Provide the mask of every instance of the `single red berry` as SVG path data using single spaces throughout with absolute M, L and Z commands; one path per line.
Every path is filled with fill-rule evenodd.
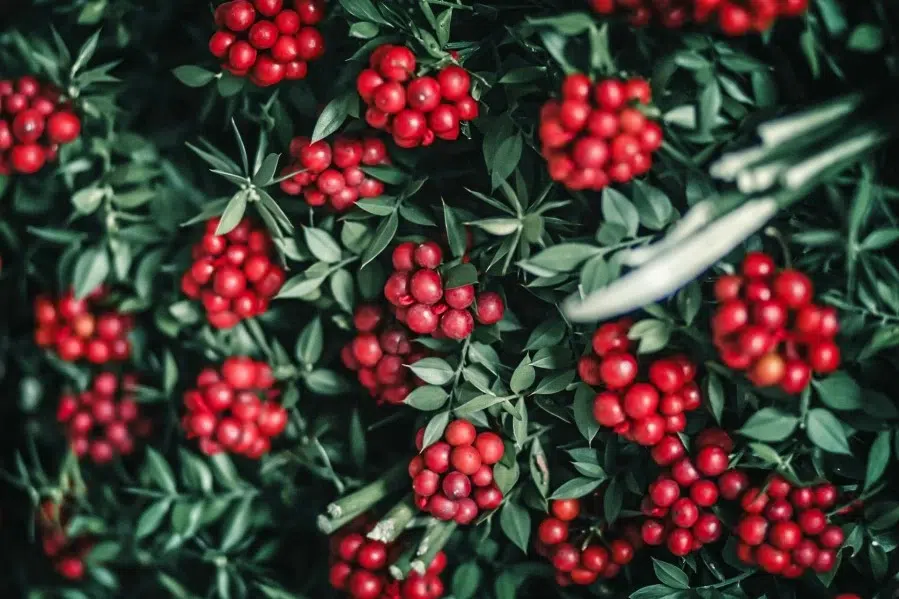
M 694 538 L 690 530 L 682 528 L 676 528 L 668 534 L 667 542 L 667 546 L 670 552 L 676 556 L 683 557 L 689 554 L 693 549 Z
M 683 458 L 685 454 L 685 448 L 679 438 L 673 435 L 666 435 L 659 443 L 653 446 L 651 453 L 653 459 L 659 466 L 667 466 Z
M 350 595 L 355 599 L 379 599 L 383 586 L 382 578 L 365 569 L 357 569 L 350 577 L 347 586 Z
M 482 292 L 477 297 L 477 305 L 476 316 L 479 323 L 486 325 L 492 325 L 502 320 L 505 310 L 505 305 L 503 299 L 498 293 L 492 292 Z
M 426 448 L 423 455 L 425 465 L 428 469 L 439 474 L 445 473 L 449 469 L 452 446 L 444 441 L 439 441 Z
M 548 545 L 557 545 L 567 540 L 568 536 L 568 526 L 566 522 L 555 518 L 546 518 L 540 524 L 538 528 L 538 537 L 543 544 Z
M 502 458 L 505 451 L 505 447 L 501 437 L 495 433 L 487 431 L 479 433 L 475 441 L 474 446 L 480 455 L 481 461 L 487 465 L 492 465 L 498 463 Z
M 744 543 L 753 546 L 761 545 L 765 540 L 768 528 L 768 522 L 764 517 L 754 514 L 750 514 L 742 519 L 739 524 L 737 529 L 737 533 Z
M 599 394 L 595 397 L 593 405 L 593 413 L 594 417 L 600 425 L 608 427 L 614 427 L 624 422 L 627 418 L 623 408 L 622 403 L 618 395 L 612 392 L 607 391 Z
M 458 419 L 449 423 L 444 433 L 444 437 L 450 446 L 470 445 L 474 443 L 477 435 L 474 425 L 469 421 L 462 419 Z
M 815 536 L 821 534 L 825 529 L 827 525 L 827 518 L 823 511 L 817 508 L 812 508 L 799 512 L 797 520 L 804 534 L 811 536 Z
M 643 419 L 657 412 L 659 400 L 659 394 L 654 386 L 644 383 L 636 383 L 629 388 L 625 394 L 624 399 L 624 410 L 629 417 L 636 420 Z
M 768 544 L 763 544 L 757 548 L 755 556 L 758 564 L 764 571 L 772 574 L 776 574 L 782 572 L 789 562 L 789 554 Z
M 819 549 L 816 543 L 810 539 L 804 539 L 792 550 L 792 560 L 798 565 L 804 567 L 811 567 L 816 562 L 819 553 Z
M 836 525 L 828 525 L 819 537 L 819 542 L 821 546 L 830 549 L 837 549 L 841 547 L 845 540 L 845 535 L 840 527 Z
M 711 543 L 717 541 L 720 537 L 722 533 L 722 524 L 718 517 L 710 513 L 705 513 L 700 515 L 697 521 L 692 528 L 692 532 L 696 541 L 703 543 Z
M 580 501 L 577 499 L 561 499 L 552 501 L 551 506 L 551 511 L 556 518 L 565 522 L 569 522 L 577 518 L 580 513 L 581 509 Z
M 656 546 L 660 545 L 664 542 L 665 534 L 665 527 L 657 520 L 648 519 L 643 524 L 641 528 L 641 536 L 644 543 L 651 546 Z
M 701 449 L 697 455 L 696 461 L 696 465 L 699 471 L 704 475 L 710 477 L 716 477 L 723 473 L 728 468 L 728 458 L 727 454 L 722 448 L 714 446 L 708 446 Z
M 811 301 L 813 293 L 813 287 L 811 282 L 805 274 L 795 270 L 784 270 L 774 279 L 773 289 L 776 297 L 790 308 L 796 310 L 805 306 Z
M 626 100 L 626 91 L 625 87 L 620 81 L 612 79 L 606 79 L 597 83 L 594 89 L 594 94 L 595 100 L 602 108 L 612 111 L 618 111 L 624 104 Z
M 738 498 L 745 490 L 748 486 L 749 482 L 747 475 L 743 472 L 738 470 L 730 470 L 721 474 L 718 480 L 719 489 L 723 498 L 732 501 Z
M 670 476 L 682 487 L 689 487 L 700 479 L 700 475 L 690 458 L 684 458 L 672 464 Z
M 650 497 L 655 505 L 661 507 L 665 508 L 669 507 L 677 501 L 680 496 L 680 487 L 673 479 L 662 479 L 649 486 Z
M 432 307 L 424 304 L 416 303 L 410 307 L 406 313 L 406 323 L 413 332 L 420 334 L 430 334 L 437 330 L 439 323 L 439 317 L 432 309 Z
M 476 473 L 481 466 L 482 462 L 482 456 L 476 447 L 470 446 L 461 446 L 453 448 L 450 460 L 454 469 L 466 475 L 472 475 Z
M 641 445 L 648 447 L 655 446 L 664 436 L 667 431 L 665 419 L 655 413 L 645 418 L 635 422 L 631 431 L 634 440 Z
M 626 353 L 617 353 L 608 355 L 602 360 L 601 369 L 601 376 L 604 382 L 609 388 L 616 389 L 621 389 L 631 384 L 637 376 L 637 362 L 633 355 Z
M 711 507 L 717 503 L 719 495 L 719 491 L 715 482 L 708 480 L 701 480 L 694 483 L 690 488 L 690 497 L 699 507 Z

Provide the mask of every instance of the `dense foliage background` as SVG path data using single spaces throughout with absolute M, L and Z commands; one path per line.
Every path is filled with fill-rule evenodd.
M 327 531 L 341 523 L 332 503 L 379 518 L 386 514 L 409 527 L 398 564 L 404 572 L 423 538 L 429 556 L 445 545 L 445 597 L 769 597 L 897 597 L 899 410 L 894 381 L 899 343 L 899 273 L 896 266 L 895 84 L 899 68 L 899 8 L 889 1 L 814 0 L 799 18 L 781 18 L 761 34 L 727 37 L 714 22 L 633 27 L 624 13 L 598 14 L 584 0 L 528 0 L 478 3 L 465 0 L 327 1 L 322 58 L 309 62 L 307 77 L 265 88 L 222 70 L 207 46 L 217 28 L 210 2 L 104 0 L 32 1 L 0 4 L 0 81 L 30 74 L 55 84 L 81 119 L 81 135 L 36 175 L 0 171 L 0 413 L 3 429 L 0 593 L 5 597 L 228 597 L 314 598 L 346 595 L 330 588 Z M 587 296 L 630 272 L 629 250 L 656 241 L 702 201 L 720 214 L 762 195 L 775 197 L 782 208 L 762 232 L 736 223 L 726 232 L 737 247 L 720 261 L 695 248 L 677 264 L 708 258 L 713 268 L 659 293 L 668 298 L 642 307 L 638 281 L 615 287 L 630 314 L 633 351 L 644 368 L 657 357 L 683 352 L 697 365 L 703 406 L 689 414 L 683 441 L 719 425 L 735 438 L 729 466 L 748 470 L 758 485 L 776 470 L 798 487 L 830 481 L 840 490 L 835 517 L 846 538 L 833 570 L 788 581 L 740 562 L 731 533 L 682 559 L 660 548 L 643 548 L 619 575 L 583 586 L 557 586 L 552 565 L 535 550 L 536 531 L 554 499 L 581 497 L 593 539 L 641 519 L 640 503 L 659 471 L 648 450 L 597 424 L 592 406 L 598 390 L 578 368 L 600 323 L 572 321 L 559 305 L 572 294 Z M 479 113 L 453 141 L 438 138 L 428 147 L 399 147 L 386 136 L 391 163 L 366 169 L 386 190 L 342 212 L 310 205 L 278 180 L 293 173 L 292 138 L 371 134 L 355 82 L 376 46 L 408 44 L 424 71 L 459 63 L 469 72 Z M 796 393 L 757 386 L 720 356 L 713 339 L 714 281 L 759 249 L 807 274 L 815 286 L 815 302 L 838 310 L 840 367 Z M 423 336 L 414 344 L 434 358 L 413 371 L 426 385 L 404 391 L 406 406 L 374 401 L 340 353 L 357 335 L 352 313 L 364 302 L 382 305 L 394 246 L 428 240 L 442 245 L 447 288 L 473 284 L 504 299 L 505 317 L 461 341 Z M 641 76 L 652 84 L 652 103 L 640 109 L 663 127 L 664 139 L 648 173 L 596 192 L 552 181 L 544 156 L 541 106 L 559 96 L 565 76 L 578 72 L 600 78 Z M 431 444 L 451 418 L 465 418 L 505 438 L 505 455 L 493 472 L 505 501 L 467 527 L 442 524 L 413 509 L 407 467 L 420 426 Z M 221 215 L 225 230 L 245 216 L 270 233 L 287 281 L 264 311 L 228 330 L 210 326 L 204 308 L 185 294 L 181 281 L 208 220 Z M 202 369 L 244 355 L 270 365 L 288 422 L 262 460 L 209 451 L 185 433 L 186 398 Z M 134 396 L 152 425 L 130 454 L 105 462 L 71 452 L 60 401 L 89 388 L 96 373 L 136 374 Z M 61 359 L 56 348 L 37 347 L 36 298 L 87 295 L 104 288 L 103 306 L 131 320 L 129 358 L 102 364 Z M 774 165 L 773 187 L 711 177 L 721 155 L 757 144 L 765 122 L 836 99 L 849 107 L 779 137 L 752 160 L 738 160 L 740 173 Z M 84 576 L 72 581 L 47 554 L 46 522 L 62 522 L 69 539 L 83 539 Z M 715 511 L 728 528 L 737 525 L 739 506 L 721 504 Z M 829 151 L 837 158 L 816 171 L 802 161 Z M 62 506 L 66 517 L 47 516 L 44 505 Z M 671 246 L 687 247 L 693 231 Z

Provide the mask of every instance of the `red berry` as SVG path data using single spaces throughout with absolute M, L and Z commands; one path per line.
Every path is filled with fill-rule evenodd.
M 670 515 L 672 523 L 682 528 L 691 528 L 698 518 L 699 512 L 695 503 L 690 498 L 679 498 L 671 507 Z
M 783 551 L 768 544 L 762 544 L 756 551 L 756 559 L 759 566 L 765 571 L 772 574 L 776 574 L 782 572 L 789 562 L 789 555 Z
M 772 522 L 787 521 L 793 516 L 793 507 L 789 502 L 784 499 L 776 499 L 768 504 L 764 512 L 767 519 Z
M 643 542 L 651 546 L 657 546 L 662 544 L 665 536 L 665 528 L 659 521 L 650 519 L 644 522 L 641 528 L 641 535 Z
M 606 356 L 603 360 L 601 366 L 601 376 L 603 381 L 609 388 L 616 389 L 623 388 L 631 384 L 637 375 L 637 363 L 635 358 L 631 354 L 623 353 L 617 353 Z
M 680 487 L 674 480 L 668 479 L 662 479 L 652 484 L 649 489 L 650 493 L 650 497 L 655 505 L 664 508 L 669 507 L 677 501 L 680 496 Z
M 475 490 L 474 494 L 474 498 L 479 508 L 486 511 L 496 509 L 501 505 L 503 498 L 502 492 L 495 485 L 488 487 L 482 487 Z
M 811 367 L 817 374 L 828 374 L 834 371 L 839 367 L 840 361 L 840 351 L 838 346 L 831 341 L 824 340 L 811 345 L 808 351 L 808 359 Z
M 651 452 L 653 460 L 660 466 L 667 466 L 681 459 L 685 454 L 685 449 L 680 439 L 673 435 L 666 435 L 661 441 L 652 448 Z
M 761 492 L 761 489 L 754 487 L 745 492 L 741 499 L 741 506 L 745 512 L 756 514 L 762 513 L 767 505 L 769 500 L 767 494 Z
M 653 386 L 645 383 L 636 383 L 629 388 L 625 394 L 624 399 L 624 410 L 630 418 L 637 420 L 645 418 L 655 413 L 658 407 L 659 397 L 658 393 Z
M 589 77 L 583 74 L 577 73 L 568 75 L 565 79 L 561 90 L 563 99 L 570 100 L 586 101 L 589 97 L 591 89 L 591 81 Z
M 479 434 L 476 439 L 474 445 L 480 455 L 481 461 L 487 465 L 492 465 L 498 463 L 502 458 L 505 451 L 505 447 L 501 437 L 495 433 L 487 431 Z
M 670 552 L 676 556 L 683 557 L 689 554 L 692 550 L 694 538 L 690 530 L 682 528 L 678 528 L 670 532 L 667 541 L 667 546 Z
M 350 577 L 347 587 L 350 595 L 355 599 L 377 599 L 381 594 L 383 583 L 381 578 L 368 570 L 362 569 L 357 569 Z
M 644 446 L 650 447 L 655 445 L 665 436 L 666 430 L 666 424 L 664 419 L 660 415 L 653 414 L 638 421 L 634 424 L 631 432 L 635 441 Z
M 470 495 L 472 488 L 472 483 L 468 476 L 460 472 L 450 472 L 444 478 L 442 484 L 443 493 L 450 499 L 456 500 Z
M 604 392 L 597 395 L 594 400 L 593 407 L 593 413 L 594 417 L 600 425 L 608 427 L 614 427 L 624 422 L 627 418 L 620 399 L 614 392 Z
M 482 457 L 478 449 L 472 446 L 461 446 L 453 448 L 451 455 L 451 463 L 454 469 L 466 475 L 472 475 L 476 473 L 481 466 L 482 461 Z
M 443 98 L 448 101 L 453 102 L 460 100 L 468 95 L 470 88 L 470 77 L 464 69 L 455 65 L 450 65 L 441 70 L 437 78 L 440 88 L 440 92 Z
M 728 457 L 726 452 L 719 447 L 713 446 L 709 446 L 701 449 L 696 458 L 696 465 L 699 471 L 704 475 L 710 477 L 716 477 L 723 473 L 728 468 Z
M 682 487 L 689 487 L 699 479 L 700 475 L 689 458 L 683 458 L 675 463 L 671 469 L 671 477 Z
M 690 497 L 699 507 L 711 507 L 717 503 L 719 495 L 718 487 L 713 481 L 707 480 L 701 480 L 694 483 L 690 488 Z
M 10 155 L 10 164 L 14 172 L 25 174 L 33 174 L 39 171 L 44 165 L 46 161 L 46 154 L 44 150 L 40 145 L 33 144 L 22 144 L 13 146 Z
M 491 325 L 501 321 L 504 315 L 505 305 L 500 295 L 494 292 L 482 292 L 477 297 L 477 305 L 476 316 L 479 323 L 486 325 Z
M 828 572 L 833 569 L 836 561 L 836 552 L 829 549 L 821 549 L 818 554 L 815 562 L 812 566 L 813 570 L 818 573 L 823 573 Z
M 476 430 L 473 424 L 466 420 L 461 419 L 450 422 L 445 431 L 444 437 L 450 446 L 470 445 L 474 443 L 477 435 Z
M 580 560 L 580 552 L 572 545 L 567 542 L 556 547 L 553 553 L 552 562 L 553 566 L 558 570 L 562 572 L 570 572 L 576 568 Z
M 429 470 L 423 470 L 416 475 L 413 480 L 412 487 L 415 493 L 422 496 L 429 497 L 433 495 L 437 492 L 440 480 L 438 474 Z
M 815 536 L 821 534 L 825 529 L 827 525 L 827 519 L 825 514 L 818 508 L 811 508 L 800 512 L 797 519 L 803 533 L 810 536 Z
M 421 334 L 430 334 L 437 330 L 439 323 L 439 318 L 429 305 L 417 303 L 410 307 L 406 313 L 406 323 L 412 331 Z
M 240 390 L 252 389 L 256 380 L 258 367 L 252 359 L 244 357 L 232 357 L 225 360 L 221 370 L 224 380 L 235 389 Z
M 449 469 L 450 461 L 450 456 L 452 448 L 447 442 L 439 441 L 430 446 L 425 450 L 423 455 L 425 466 L 430 470 L 439 474 L 445 473 Z
M 416 65 L 415 57 L 411 50 L 402 46 L 392 46 L 385 50 L 379 60 L 377 67 L 381 74 L 386 78 L 394 81 L 401 82 L 406 81 L 414 73 Z
M 821 546 L 830 549 L 836 549 L 840 548 L 845 540 L 845 536 L 841 528 L 835 525 L 828 525 L 820 535 L 819 540 Z
M 546 518 L 540 524 L 538 528 L 538 536 L 541 542 L 547 545 L 557 545 L 567 540 L 568 536 L 568 525 L 564 521 L 554 518 Z
M 743 518 L 740 522 L 737 529 L 737 533 L 744 543 L 753 546 L 761 545 L 765 540 L 768 528 L 768 523 L 766 519 L 759 515 L 751 514 Z
M 810 539 L 802 539 L 792 552 L 792 560 L 798 565 L 804 567 L 811 567 L 817 560 L 819 549 L 815 542 Z
M 595 100 L 602 108 L 612 111 L 618 111 L 624 104 L 626 100 L 626 90 L 624 85 L 619 81 L 612 79 L 607 79 L 597 83 L 594 90 Z
M 551 506 L 551 510 L 554 516 L 560 520 L 567 522 L 571 521 L 577 518 L 581 510 L 580 501 L 577 499 L 562 499 L 552 501 Z
M 704 543 L 711 543 L 717 541 L 720 537 L 722 533 L 722 525 L 720 520 L 714 514 L 704 513 L 699 518 L 692 528 L 692 532 L 697 542 Z
M 387 552 L 384 543 L 377 541 L 368 541 L 360 547 L 356 556 L 356 560 L 359 565 L 364 568 L 371 571 L 379 570 L 385 566 L 387 561 Z
M 783 302 L 790 308 L 797 310 L 807 305 L 812 300 L 813 288 L 811 282 L 804 274 L 794 270 L 783 270 L 776 278 L 773 285 L 773 289 L 776 297 Z

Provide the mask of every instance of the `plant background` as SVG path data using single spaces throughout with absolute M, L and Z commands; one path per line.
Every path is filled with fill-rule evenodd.
M 456 407 L 470 398 L 475 382 L 486 376 L 510 396 L 504 402 L 523 419 L 497 407 L 474 414 L 500 423 L 519 455 L 520 475 L 508 509 L 451 540 L 448 589 L 455 597 L 576 596 L 829 597 L 826 584 L 867 597 L 890 597 L 896 580 L 899 509 L 895 484 L 899 413 L 893 383 L 899 343 L 895 153 L 887 149 L 829 179 L 774 223 L 796 262 L 813 276 L 818 296 L 841 310 L 844 369 L 797 400 L 757 391 L 716 364 L 708 334 L 708 275 L 670 300 L 638 314 L 641 353 L 681 347 L 704 361 L 706 408 L 691 421 L 691 432 L 718 420 L 740 435 L 747 463 L 773 470 L 791 453 L 800 478 L 827 477 L 854 494 L 872 495 L 861 518 L 847 524 L 850 544 L 837 575 L 787 584 L 759 575 L 742 580 L 724 548 L 687 564 L 688 582 L 659 578 L 645 555 L 625 578 L 583 590 L 555 588 L 548 565 L 523 551 L 548 497 L 565 483 L 605 489 L 604 520 L 635 504 L 649 476 L 648 457 L 597 429 L 585 408 L 591 394 L 575 384 L 574 367 L 594 327 L 567 324 L 553 307 L 580 285 L 586 293 L 619 276 L 618 250 L 652 239 L 698 201 L 726 191 L 707 175 L 709 160 L 751 136 L 753 125 L 785 111 L 896 78 L 897 8 L 887 0 L 855 3 L 817 0 L 805 18 L 781 22 L 766 35 L 727 40 L 710 28 L 669 31 L 594 17 L 580 0 L 527 0 L 491 3 L 406 1 L 376 5 L 366 0 L 330 2 L 325 31 L 329 49 L 303 82 L 260 91 L 218 73 L 205 45 L 214 28 L 206 2 L 102 0 L 0 4 L 0 75 L 38 73 L 77 88 L 85 125 L 81 140 L 63 151 L 59 164 L 20 181 L 0 176 L 0 360 L 3 469 L 8 475 L 0 521 L 3 596 L 54 597 L 331 597 L 325 577 L 326 542 L 314 522 L 327 503 L 409 458 L 415 429 L 434 416 L 430 411 L 376 407 L 339 363 L 339 348 L 349 337 L 349 312 L 361 298 L 379 298 L 385 248 L 395 239 L 458 237 L 464 222 L 475 235 L 472 256 L 484 283 L 505 293 L 510 316 L 466 345 L 447 347 L 447 361 L 465 371 L 462 386 L 448 390 Z M 239 156 L 232 121 L 253 158 L 285 153 L 291 136 L 360 126 L 352 84 L 360 63 L 348 60 L 387 40 L 409 42 L 420 56 L 457 49 L 478 81 L 481 116 L 459 142 L 394 154 L 398 168 L 384 174 L 395 195 L 336 218 L 272 189 L 272 195 L 296 228 L 278 242 L 290 265 L 289 282 L 269 313 L 228 333 L 212 332 L 177 287 L 199 229 L 181 224 L 221 212 L 236 190 L 187 146 L 203 138 L 235 161 Z M 149 449 L 111 468 L 77 465 L 67 452 L 54 412 L 61 388 L 84 386 L 89 370 L 61 363 L 33 347 L 31 302 L 36 293 L 70 286 L 84 291 L 104 281 L 116 287 L 120 309 L 138 314 L 133 369 L 142 374 L 142 398 L 158 425 Z M 601 193 L 570 193 L 549 182 L 535 142 L 539 106 L 558 89 L 563 72 L 590 70 L 640 74 L 652 80 L 667 142 L 648 178 Z M 236 354 L 250 354 L 272 361 L 292 403 L 290 429 L 263 463 L 205 459 L 179 432 L 180 398 L 202 364 Z M 59 580 L 30 538 L 34 502 L 71 482 L 80 490 L 78 526 L 101 535 L 83 585 Z M 733 255 L 763 247 L 783 257 L 776 240 L 757 235 Z M 550 480 L 530 465 L 541 450 L 549 457 Z M 78 55 L 88 60 L 71 77 Z

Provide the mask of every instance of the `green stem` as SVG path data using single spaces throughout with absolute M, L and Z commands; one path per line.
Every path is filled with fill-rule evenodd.
M 416 557 L 411 564 L 411 568 L 420 574 L 424 574 L 438 553 L 441 551 L 457 528 L 457 524 L 453 521 L 448 522 L 437 522 L 427 530 L 416 551 Z
M 417 510 L 413 504 L 412 496 L 408 495 L 403 500 L 398 503 L 379 521 L 368 535 L 369 539 L 383 542 L 388 544 L 394 542 L 403 532 L 414 517 Z
M 347 524 L 389 495 L 398 490 L 408 481 L 406 465 L 400 463 L 388 470 L 381 478 L 338 500 L 327 505 L 327 514 L 321 514 L 318 519 L 318 527 L 325 534 L 330 534 Z

